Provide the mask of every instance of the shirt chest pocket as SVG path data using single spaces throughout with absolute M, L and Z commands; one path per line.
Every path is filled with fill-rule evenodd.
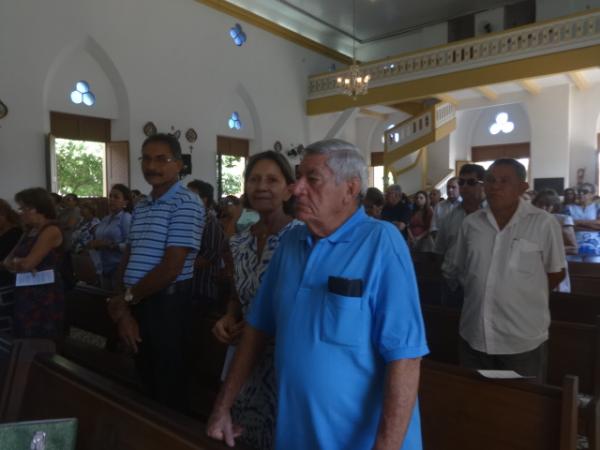
M 364 327 L 365 323 L 365 315 L 363 309 L 363 298 L 346 296 L 327 292 L 324 298 L 321 321 L 321 339 L 326 342 L 339 345 L 348 346 L 358 346 L 364 341 L 365 337 Z
M 509 267 L 520 272 L 530 274 L 535 272 L 542 262 L 542 251 L 540 247 L 537 243 L 523 239 L 515 239 L 511 247 L 511 252 L 509 262 Z

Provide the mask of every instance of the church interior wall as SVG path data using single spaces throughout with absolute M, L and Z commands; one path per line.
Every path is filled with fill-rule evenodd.
M 0 15 L 0 50 L 6 70 L 0 71 L 0 93 L 10 112 L 0 125 L 0 153 L 3 163 L 0 167 L 0 197 L 11 198 L 17 190 L 36 185 L 46 186 L 45 136 L 49 131 L 49 110 L 57 107 L 66 112 L 114 118 L 113 139 L 129 140 L 131 152 L 131 183 L 133 187 L 148 190 L 137 164 L 138 150 L 145 137 L 141 129 L 147 121 L 153 121 L 160 131 L 194 128 L 199 135 L 192 154 L 193 176 L 215 183 L 216 136 L 220 134 L 251 138 L 251 153 L 273 146 L 274 141 L 299 144 L 309 142 L 308 120 L 305 114 L 306 80 L 309 74 L 326 71 L 334 61 L 250 25 L 241 23 L 249 39 L 241 49 L 235 46 L 227 31 L 238 21 L 192 0 L 173 0 L 167 3 L 157 0 L 107 0 L 99 3 L 88 0 L 58 0 L 51 2 L 26 1 L 2 3 Z M 67 101 L 70 90 L 57 92 L 82 78 L 81 73 L 90 73 L 96 63 L 87 51 L 76 52 L 55 70 L 51 70 L 67 49 L 90 38 L 102 48 L 122 79 L 128 104 L 127 117 L 122 117 L 108 86 L 110 75 L 99 71 L 89 79 L 92 91 L 97 90 L 97 107 L 76 107 Z M 228 116 L 221 117 L 227 108 L 238 108 L 245 126 L 238 134 L 227 127 Z M 124 94 L 115 89 L 111 79 L 113 95 Z M 188 145 L 182 136 L 181 141 L 185 153 Z M 45 98 L 44 88 L 50 87 Z

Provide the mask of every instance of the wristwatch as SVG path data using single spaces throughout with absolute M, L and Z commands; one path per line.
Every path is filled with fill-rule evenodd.
M 134 297 L 132 291 L 130 287 L 126 288 L 123 298 L 124 299 L 126 303 L 132 303 L 134 299 Z

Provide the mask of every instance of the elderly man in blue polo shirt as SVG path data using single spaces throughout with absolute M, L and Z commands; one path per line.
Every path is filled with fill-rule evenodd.
M 162 403 L 184 412 L 188 410 L 187 358 L 185 345 L 188 322 L 194 262 L 199 249 L 204 222 L 204 209 L 196 195 L 184 187 L 179 181 L 179 174 L 183 166 L 179 142 L 173 135 L 157 134 L 146 139 L 142 146 L 141 166 L 145 179 L 153 187 L 150 195 L 138 203 L 133 213 L 127 247 L 121 263 L 121 271 L 124 288 L 123 292 L 109 299 L 109 313 L 118 326 L 120 336 L 136 355 L 136 367 L 146 390 L 154 398 Z
M 268 337 L 274 336 L 278 401 L 275 448 L 288 450 L 421 449 L 420 421 L 416 403 L 421 357 L 428 352 L 413 267 L 404 239 L 391 224 L 368 217 L 359 203 L 367 185 L 367 168 L 357 148 L 346 142 L 334 139 L 313 143 L 305 151 L 294 189 L 297 217 L 307 224 L 285 234 L 271 262 L 249 313 L 248 322 L 230 371 L 216 402 L 207 427 L 207 434 L 232 446 L 243 430 L 232 423 L 229 411 L 237 393 L 250 372 Z

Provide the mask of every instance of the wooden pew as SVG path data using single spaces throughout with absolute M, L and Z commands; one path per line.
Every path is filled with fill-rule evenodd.
M 192 371 L 190 391 L 192 411 L 194 415 L 202 419 L 207 419 L 220 386 L 220 377 L 225 357 L 227 346 L 220 343 L 214 338 L 211 331 L 215 321 L 215 317 L 207 317 L 200 307 L 192 311 L 194 327 L 192 327 L 189 345 Z M 74 339 L 66 339 L 61 353 L 67 358 L 91 370 L 132 389 L 139 389 L 139 384 L 135 369 L 133 358 L 129 355 L 87 345 Z M 92 287 L 78 286 L 67 297 L 67 327 L 73 326 L 110 339 L 114 339 L 115 328 L 106 311 L 106 292 Z
M 23 394 L 29 368 L 35 356 L 40 353 L 52 353 L 56 350 L 53 342 L 48 340 L 34 339 L 22 340 L 24 339 L 13 339 L 5 335 L 0 335 L 0 422 L 16 420 L 21 398 Z
M 19 410 L 19 420 L 33 420 L 68 417 L 76 417 L 79 421 L 77 450 L 104 450 L 108 449 L 139 450 L 225 450 L 225 445 L 206 437 L 204 424 L 163 407 L 143 397 L 138 393 L 108 380 L 57 355 L 38 355 L 31 365 L 25 391 Z M 237 443 L 236 448 L 247 450 L 243 445 Z
M 582 324 L 557 321 L 552 321 L 549 332 L 547 382 L 553 385 L 560 386 L 565 376 L 570 375 L 576 375 L 580 378 L 579 388 L 580 392 L 587 395 L 586 403 L 582 403 L 581 415 L 581 429 L 590 440 L 590 449 L 600 450 L 600 423 L 600 322 L 596 325 Z M 423 314 L 430 351 L 429 359 L 449 364 L 458 364 L 458 349 L 460 337 L 458 332 L 460 313 L 456 309 L 432 305 L 422 305 Z
M 575 450 L 577 435 L 577 377 L 567 376 L 560 387 L 532 383 L 525 381 L 505 381 L 487 380 L 472 371 L 449 365 L 424 360 L 422 365 L 419 398 L 424 446 L 426 450 Z
M 551 292 L 549 302 L 552 320 L 567 322 L 596 324 L 596 317 L 600 315 L 600 290 L 594 295 L 567 293 Z
M 571 283 L 571 292 L 577 294 L 598 295 L 600 292 L 600 264 L 589 262 L 582 262 L 570 261 L 568 264 L 570 281 Z

